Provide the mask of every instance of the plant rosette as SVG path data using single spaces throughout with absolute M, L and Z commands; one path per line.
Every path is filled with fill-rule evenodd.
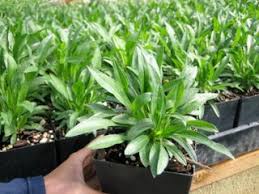
M 122 108 L 107 106 L 97 104 L 91 105 L 94 115 L 90 117 L 81 119 L 79 123 L 67 133 L 67 136 L 73 136 L 85 133 L 95 133 L 100 130 L 105 134 L 99 137 L 90 143 L 88 147 L 92 149 L 99 149 L 110 148 L 107 153 L 115 146 L 122 150 L 117 152 L 118 156 L 122 154 L 127 157 L 135 157 L 139 164 L 145 167 L 149 167 L 154 178 L 160 175 L 166 170 L 170 171 L 170 164 L 176 161 L 183 166 L 188 166 L 188 158 L 193 161 L 198 161 L 193 146 L 193 142 L 203 144 L 216 151 L 233 158 L 232 154 L 223 146 L 212 141 L 206 136 L 201 134 L 200 130 L 214 133 L 218 131 L 214 125 L 203 120 L 197 119 L 201 114 L 204 104 L 209 100 L 214 99 L 217 95 L 210 93 L 200 94 L 194 86 L 194 82 L 197 72 L 197 68 L 193 67 L 186 68 L 181 74 L 178 79 L 171 82 L 165 86 L 161 84 L 162 76 L 160 69 L 153 55 L 142 48 L 137 47 L 134 54 L 131 66 L 123 70 L 120 66 L 113 65 L 114 73 L 114 78 L 110 77 L 103 73 L 95 69 L 89 69 L 93 77 L 102 88 L 111 95 L 112 102 L 119 105 Z

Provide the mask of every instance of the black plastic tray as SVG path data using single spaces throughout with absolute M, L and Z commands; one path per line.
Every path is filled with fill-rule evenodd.
M 96 160 L 95 162 L 97 171 L 97 175 L 100 180 L 104 192 L 114 194 L 188 194 L 189 192 L 192 180 L 192 175 L 178 173 L 166 172 L 159 176 L 154 179 L 151 174 L 149 169 L 138 167 L 129 166 L 105 161 Z
M 11 180 L 14 178 L 22 178 L 42 175 L 44 176 L 57 167 L 55 143 L 51 141 L 51 143 L 40 144 L 21 148 L 14 149 L 6 152 L 0 152 L 0 182 L 6 182 Z
M 245 125 L 222 132 L 215 135 L 210 136 L 210 140 L 211 139 L 226 146 L 231 152 L 236 157 L 245 153 L 253 151 L 259 149 L 259 123 L 255 122 L 257 123 L 252 123 L 248 125 Z M 197 145 L 197 147 L 196 151 L 199 162 L 206 165 L 211 165 L 216 164 L 225 160 L 228 160 L 229 158 L 210 149 L 203 145 Z
M 259 121 L 259 95 L 255 95 L 257 96 L 247 97 L 242 97 L 241 103 L 239 109 L 238 121 L 236 126 L 238 126 L 251 123 L 251 122 L 255 122 Z
M 216 125 L 219 130 L 220 131 L 224 131 L 228 129 L 230 129 L 234 127 L 235 120 L 238 109 L 239 101 L 239 99 L 234 99 L 236 100 L 231 100 L 229 101 L 216 103 L 216 104 L 219 110 L 220 116 L 221 117 L 217 117 L 210 105 L 206 105 L 203 119 Z
M 77 136 L 69 138 L 63 138 L 59 140 L 56 140 L 56 146 L 57 158 L 58 164 L 62 163 L 64 161 L 73 153 L 84 147 L 93 139 L 93 135 L 79 135 L 81 136 Z

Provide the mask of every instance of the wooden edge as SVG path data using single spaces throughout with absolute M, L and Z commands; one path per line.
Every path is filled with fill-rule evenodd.
M 197 189 L 213 183 L 234 175 L 252 168 L 256 166 L 259 166 L 259 150 L 252 152 L 246 154 L 239 157 L 234 160 L 231 160 L 212 166 L 210 170 L 205 169 L 197 171 L 194 175 L 193 182 L 192 181 L 191 191 L 197 190 Z

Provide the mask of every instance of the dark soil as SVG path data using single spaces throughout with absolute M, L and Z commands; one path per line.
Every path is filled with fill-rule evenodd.
M 0 145 L 0 152 L 6 151 L 17 148 L 39 144 L 45 143 L 52 142 L 55 140 L 55 135 L 53 130 L 49 130 L 44 132 L 32 130 L 33 131 L 24 131 L 19 134 L 18 134 L 16 143 L 13 145 L 8 143 L 2 142 Z
M 132 166 L 140 167 L 144 167 L 141 163 L 140 159 L 138 154 L 131 156 L 126 156 L 124 155 L 124 151 L 126 147 L 126 144 L 122 144 L 120 145 L 116 145 L 110 148 L 102 150 L 97 151 L 96 158 L 101 160 L 105 160 L 111 162 L 124 164 Z M 169 164 L 166 170 L 168 171 L 182 173 L 190 174 L 193 172 L 193 168 L 192 164 L 188 163 L 185 167 L 174 159 L 172 159 L 169 163 Z
M 259 95 L 259 90 L 255 89 L 250 89 L 250 90 L 243 92 L 238 91 L 240 90 L 226 91 L 225 91 L 219 94 L 218 100 L 219 102 L 223 102 L 232 100 L 240 98 L 243 96 L 247 96 L 246 97 Z
M 220 102 L 224 102 L 233 100 L 241 98 L 239 97 L 241 96 L 233 92 L 229 91 L 225 91 L 221 93 L 220 93 L 218 97 L 218 101 Z
M 252 90 L 249 90 L 244 93 L 243 92 L 243 96 L 254 96 L 259 95 L 259 90 L 254 89 L 250 89 Z

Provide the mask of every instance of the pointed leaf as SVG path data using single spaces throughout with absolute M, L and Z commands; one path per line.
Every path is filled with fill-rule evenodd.
M 121 103 L 127 107 L 130 107 L 130 103 L 131 104 L 127 96 L 121 88 L 116 84 L 115 80 L 114 80 L 103 73 L 97 70 L 96 70 L 89 68 L 89 72 L 90 71 L 92 75 L 101 87 L 102 87 L 110 93 L 114 95 Z
M 102 149 L 111 147 L 117 144 L 120 144 L 124 142 L 125 140 L 124 135 L 122 134 L 113 134 L 111 135 L 101 136 L 97 138 L 91 142 L 90 143 L 87 147 L 91 149 Z
M 71 94 L 65 84 L 57 77 L 51 74 L 52 75 L 49 75 L 47 79 L 49 78 L 49 81 L 54 88 L 64 97 L 68 100 L 72 100 L 72 98 Z
M 206 121 L 200 120 L 189 120 L 188 122 L 187 120 L 187 125 L 193 127 L 197 129 L 199 129 L 210 132 L 218 132 L 218 131 L 217 127 L 213 124 Z
M 82 121 L 73 128 L 67 132 L 66 137 L 70 137 L 80 135 L 82 134 L 95 132 L 96 130 L 103 129 L 108 128 L 106 127 L 116 126 L 116 124 L 112 121 L 107 119 L 99 118 L 89 118 Z
M 180 130 L 182 131 L 178 131 L 172 136 L 176 136 L 184 138 L 193 140 L 199 143 L 203 144 L 216 151 L 220 153 L 224 154 L 229 157 L 233 159 L 234 159 L 234 157 L 226 147 L 220 144 L 214 142 L 208 138 L 208 137 L 198 133 L 198 132 L 190 130 Z
M 173 137 L 172 139 L 178 143 L 187 153 L 192 160 L 197 161 L 197 157 L 195 152 L 193 148 L 185 139 L 178 137 Z
M 151 143 L 148 143 L 147 145 L 143 147 L 144 148 L 140 150 L 139 155 L 141 161 L 144 166 L 144 167 L 148 167 L 149 165 L 149 155 L 151 147 Z
M 116 123 L 120 124 L 129 125 L 135 125 L 136 123 L 136 119 L 133 117 L 131 117 L 127 114 L 120 114 L 118 115 L 113 117 L 112 120 L 113 121 Z
M 151 119 L 144 119 L 140 121 L 139 121 L 127 131 L 127 138 L 132 139 L 136 137 L 141 134 L 147 130 L 152 128 L 153 127 L 153 123 Z
M 176 145 L 175 145 L 171 142 L 167 140 L 168 141 L 164 141 L 164 145 L 166 148 L 166 149 L 168 152 L 169 153 L 173 156 L 174 156 L 176 160 L 180 162 L 181 164 L 186 165 L 187 163 L 186 159 L 183 153 L 178 149 Z
M 149 158 L 151 170 L 153 177 L 155 177 L 163 172 L 167 166 L 169 161 L 169 157 L 167 152 L 163 145 L 162 145 L 159 143 L 154 143 L 151 148 Z
M 126 156 L 127 155 L 133 155 L 139 152 L 140 152 L 141 149 L 143 149 L 143 147 L 147 145 L 150 139 L 149 140 L 149 136 L 145 135 L 140 135 L 142 136 L 139 136 L 130 142 L 127 146 L 124 152 Z

